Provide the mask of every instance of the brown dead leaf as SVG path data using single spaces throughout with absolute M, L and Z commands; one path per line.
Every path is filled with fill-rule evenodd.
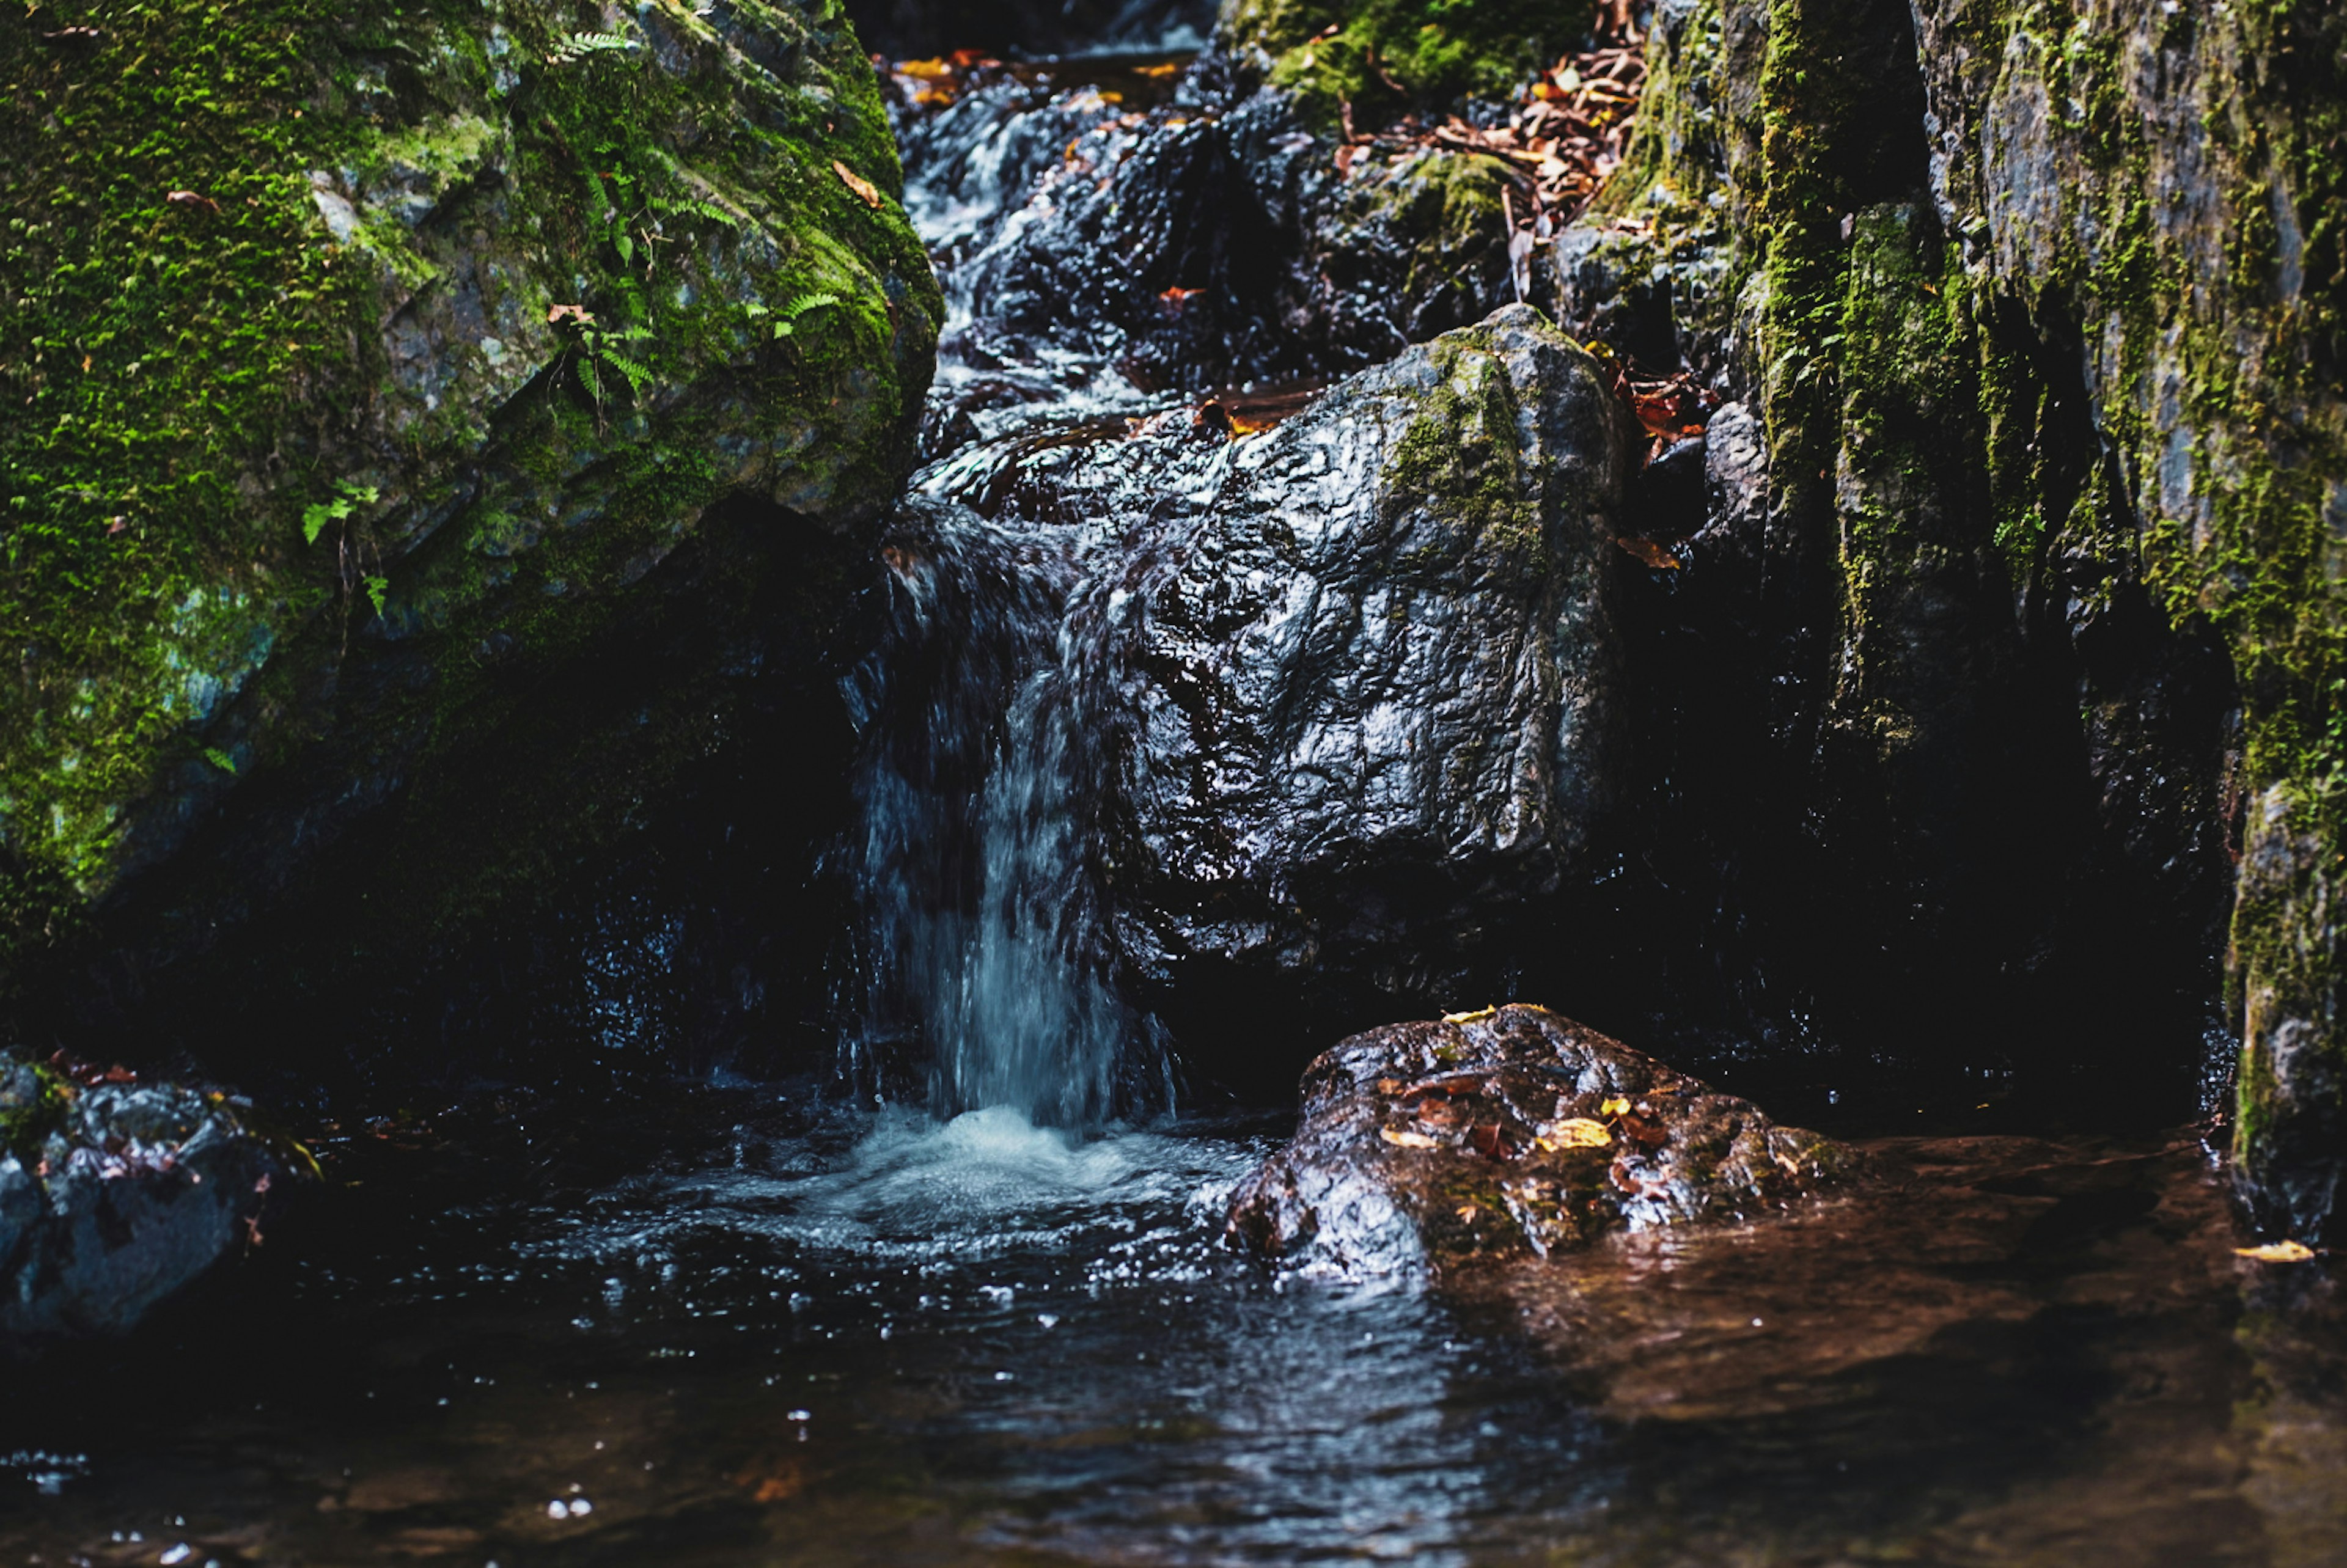
M 1423 1133 L 1388 1127 L 1380 1129 L 1380 1136 L 1385 1142 L 1399 1147 L 1414 1149 L 1430 1149 L 1440 1146 L 1438 1140 Z
M 876 209 L 881 205 L 882 196 L 876 187 L 858 175 L 841 160 L 834 159 L 833 167 L 837 176 L 867 207 Z
M 1620 537 L 1616 540 L 1617 545 L 1648 567 L 1662 570 L 1679 570 L 1682 564 L 1669 549 L 1651 539 L 1639 537 Z
M 1489 1159 L 1501 1160 L 1511 1158 L 1513 1153 L 1507 1145 L 1504 1130 L 1497 1122 L 1471 1124 L 1468 1130 L 1468 1143 L 1478 1153 Z

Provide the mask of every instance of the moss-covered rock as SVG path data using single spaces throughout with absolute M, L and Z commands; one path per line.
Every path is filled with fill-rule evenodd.
M 2198 934 L 2183 906 L 2222 879 L 2227 801 L 2250 800 L 2229 959 L 2243 1050 L 2235 1147 L 2245 1191 L 2266 1225 L 2310 1235 L 2333 1229 L 2347 1148 L 2347 1041 L 2339 1009 L 2347 967 L 2335 906 L 2347 733 L 2341 563 L 2347 559 L 2347 405 L 2338 390 L 2347 336 L 2347 220 L 2339 149 L 2347 137 L 2347 19 L 2324 7 L 2261 4 L 2209 11 L 2130 0 L 1946 0 L 1909 8 L 1849 0 L 1671 0 L 1657 15 L 1639 148 L 1588 225 L 1560 247 L 1559 292 L 1577 320 L 1627 332 L 1660 311 L 1680 353 L 1758 411 L 1769 439 L 1771 530 L 1796 554 L 1829 548 L 1834 620 L 1823 724 L 1871 755 L 1877 783 L 1857 793 L 1911 845 L 1948 847 L 1948 803 L 1973 796 L 1973 821 L 2005 832 L 2016 819 L 1977 805 L 2011 784 L 1973 727 L 2014 657 L 2034 658 L 2075 685 L 2045 756 L 2070 745 L 2086 770 L 2026 784 L 2054 815 L 2106 834 L 2171 924 Z M 2229 652 L 2241 705 L 2237 742 L 2213 718 L 2179 742 L 2180 671 L 2203 637 Z M 2064 803 L 2086 785 L 2083 817 Z
M 905 471 L 941 310 L 926 259 L 897 205 L 898 169 L 869 66 L 832 4 L 610 6 L 162 3 L 103 6 L 69 0 L 0 22 L 0 68 L 16 155 L 0 173 L 8 287 L 0 292 L 0 608 L 15 651 L 0 714 L 0 968 L 20 988 L 209 824 L 261 814 L 272 822 L 248 897 L 265 895 L 374 804 L 447 780 L 449 758 L 487 754 L 528 725 L 534 693 L 606 644 L 716 501 L 750 496 L 815 551 L 876 511 Z M 507 847 L 642 781 L 574 774 L 539 822 L 500 825 Z M 749 595 L 712 593 L 712 614 L 733 613 Z M 674 750 L 693 745 L 690 714 L 669 728 Z M 630 727 L 664 725 L 658 699 Z
M 1236 0 L 1224 7 L 1216 44 L 1239 58 L 1255 61 L 1273 85 L 1295 92 L 1321 124 L 1333 127 L 1349 110 L 1365 128 L 1407 108 L 1425 108 L 1465 95 L 1503 98 L 1587 27 L 1587 16 L 1532 0 Z

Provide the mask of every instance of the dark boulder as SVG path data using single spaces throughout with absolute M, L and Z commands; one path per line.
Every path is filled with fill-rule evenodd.
M 903 658 L 940 636 L 940 622 L 1010 612 L 1001 585 L 1059 576 L 1021 661 L 1046 662 L 1022 723 L 1052 715 L 1053 775 L 1102 794 L 1087 883 L 1127 976 L 1196 996 L 1237 970 L 1274 989 L 1333 987 L 1380 1009 L 1480 972 L 1478 957 L 1512 940 L 1512 918 L 1590 871 L 1592 831 L 1619 793 L 1621 712 L 1614 614 L 1625 553 L 1615 543 L 1628 456 L 1624 419 L 1594 361 L 1529 308 L 1513 306 L 1337 384 L 1270 432 L 1240 435 L 1216 405 L 1144 423 L 977 445 L 929 471 L 922 483 L 973 509 L 921 500 L 900 510 L 893 551 L 920 613 L 907 621 Z
M 9 1062 L 0 1068 L 0 1124 L 9 1134 L 0 1149 L 0 1336 L 22 1341 L 122 1334 L 233 1252 L 259 1242 L 261 1220 L 294 1175 L 293 1152 L 251 1127 L 248 1116 L 225 1096 L 167 1083 L 109 1082 L 79 1089 L 41 1070 Z
M 1476 1260 L 1548 1255 L 1615 1230 L 1747 1220 L 1784 1208 L 1856 1173 L 1855 1155 L 1813 1132 L 1775 1125 L 1750 1102 L 1719 1092 L 1625 1045 L 1536 1006 L 1512 1006 L 1372 1030 L 1338 1043 L 1307 1069 L 1298 1134 L 1241 1186 L 1231 1203 L 1229 1234 L 1267 1256 L 1346 1275 L 1440 1270 Z

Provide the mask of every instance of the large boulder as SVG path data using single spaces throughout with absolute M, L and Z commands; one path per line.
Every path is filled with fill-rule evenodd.
M 1210 959 L 1380 974 L 1389 987 L 1451 968 L 1512 908 L 1543 899 L 1586 867 L 1592 831 L 1620 787 L 1622 722 L 1615 593 L 1627 558 L 1617 543 L 1629 456 L 1621 412 L 1594 361 L 1528 307 L 1512 306 L 1338 384 L 1272 433 L 1239 442 L 1211 505 L 1201 511 L 1152 588 L 1135 651 L 1129 809 L 1143 854 L 1119 889 L 1154 937 L 1152 965 Z
M 225 1096 L 171 1084 L 103 1081 L 83 1087 L 46 1070 L 0 1057 L 0 1343 L 122 1334 L 229 1256 L 261 1243 L 262 1218 L 283 1201 L 301 1158 L 290 1146 L 251 1127 L 248 1113 Z
M 1286 1265 L 1348 1276 L 1452 1270 L 1477 1261 L 1549 1255 L 1614 1231 L 1754 1219 L 1829 1189 L 1859 1169 L 1852 1153 L 1816 1134 L 1774 1124 L 1747 1101 L 1718 1092 L 1633 1049 L 1539 1007 L 1512 1005 L 1430 1021 L 1389 1025 L 1340 1041 L 1307 1069 L 1297 1135 L 1243 1184 L 1231 1199 L 1229 1232 L 1253 1248 Z
M 0 971 L 21 991 L 86 949 L 108 958 L 108 995 L 206 948 L 288 893 L 360 821 L 402 801 L 405 835 L 339 866 L 336 880 L 359 885 L 396 864 L 421 870 L 401 918 L 421 928 L 599 814 L 620 814 L 712 733 L 706 677 L 770 581 L 833 583 L 907 469 L 941 308 L 926 257 L 897 205 L 898 168 L 871 67 L 835 8 L 806 1 L 566 7 L 519 0 L 460 12 L 390 4 L 164 6 L 118 13 L 77 1 L 0 26 L 6 123 L 20 151 L 0 172 L 12 285 L 0 303 L 0 516 L 8 519 L 0 607 L 13 646 L 0 713 Z
M 1334 385 L 1272 429 L 1248 435 L 1220 405 L 1163 415 L 1130 433 L 1121 425 L 983 441 L 925 473 L 928 496 L 901 509 L 888 549 L 911 590 L 887 666 L 876 764 L 902 784 L 866 786 L 877 812 L 918 794 L 975 833 L 1041 831 L 1081 821 L 1085 843 L 1061 855 L 943 850 L 942 863 L 1051 880 L 1017 896 L 1057 928 L 1071 900 L 1090 900 L 1101 917 L 1081 922 L 1090 958 L 1197 999 L 1219 994 L 1228 1023 L 1235 971 L 1273 989 L 1352 987 L 1355 999 L 1411 995 L 1467 974 L 1522 933 L 1514 922 L 1590 869 L 1593 829 L 1617 797 L 1622 761 L 1615 598 L 1627 555 L 1616 542 L 1628 456 L 1624 416 L 1596 363 L 1528 307 L 1513 306 Z M 947 797 L 993 800 L 1012 778 L 1041 780 L 982 820 Z M 933 889 L 919 907 L 963 896 Z

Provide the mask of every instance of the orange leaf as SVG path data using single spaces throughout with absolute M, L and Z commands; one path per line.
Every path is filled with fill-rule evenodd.
M 843 162 L 834 159 L 833 166 L 839 179 L 868 207 L 877 209 L 881 203 L 881 193 L 872 183 L 859 176 Z
M 1650 568 L 1665 570 L 1680 570 L 1682 564 L 1673 553 L 1654 540 L 1635 537 L 1624 537 L 1615 539 L 1618 546 Z

